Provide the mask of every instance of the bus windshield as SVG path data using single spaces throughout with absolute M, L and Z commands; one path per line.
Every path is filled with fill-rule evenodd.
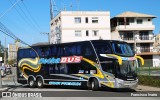
M 132 60 L 130 61 L 123 61 L 122 65 L 118 65 L 117 67 L 117 71 L 118 73 L 116 74 L 126 75 L 124 76 L 128 75 L 126 76 L 131 75 L 131 76 L 134 75 L 136 73 L 136 69 L 137 65 L 136 60 Z M 118 63 L 118 62 L 117 61 L 117 63 Z
M 120 42 L 112 42 L 111 45 L 112 43 L 112 47 L 115 54 L 122 56 L 134 56 L 134 55 L 133 51 L 132 51 L 130 46 L 126 43 Z

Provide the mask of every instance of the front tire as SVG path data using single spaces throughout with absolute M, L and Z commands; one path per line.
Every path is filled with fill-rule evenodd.
M 29 86 L 29 87 L 34 88 L 35 86 L 35 82 L 33 78 L 29 78 L 28 82 Z
M 98 79 L 93 79 L 91 83 L 91 88 L 93 91 L 97 91 L 99 88 L 99 84 L 97 80 Z
M 38 88 L 42 88 L 43 86 L 43 80 L 40 78 L 38 78 L 37 81 L 37 86 Z

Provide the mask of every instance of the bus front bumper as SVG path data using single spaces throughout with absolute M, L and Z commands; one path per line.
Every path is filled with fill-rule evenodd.
M 116 79 L 115 82 L 115 88 L 128 88 L 135 89 L 138 85 L 138 78 L 137 80 L 129 81 L 125 81 L 120 79 Z

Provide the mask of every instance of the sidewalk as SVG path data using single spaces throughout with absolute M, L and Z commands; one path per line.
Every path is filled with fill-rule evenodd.
M 1 89 L 0 87 L 0 92 L 8 91 L 9 87 L 2 87 Z
M 156 87 L 147 86 L 141 85 L 137 85 L 139 86 L 135 89 L 138 91 L 160 91 L 160 88 Z

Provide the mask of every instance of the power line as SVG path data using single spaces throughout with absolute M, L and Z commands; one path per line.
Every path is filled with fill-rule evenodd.
M 25 6 L 24 7 L 30 16 L 32 20 L 39 29 L 41 29 L 41 28 L 34 18 L 31 14 L 29 10 L 25 4 L 24 2 L 21 3 Z
M 0 30 L 1 32 L 15 40 L 19 40 L 19 42 L 21 42 L 23 44 L 30 46 L 30 45 L 19 38 L 15 35 L 6 27 L 5 28 L 5 24 L 4 26 L 0 21 Z
M 16 12 L 19 14 L 20 17 L 25 21 L 25 22 L 30 28 L 33 29 L 33 25 L 32 25 L 27 21 L 27 19 L 25 18 L 27 15 L 25 14 L 23 10 L 20 9 L 23 14 L 24 14 L 24 16 L 19 11 L 16 7 L 13 8 L 16 10 Z M 14 4 L 11 2 L 11 0 L 8 1 L 12 4 Z M 35 27 L 34 30 L 35 30 L 35 32 L 37 32 L 37 30 L 35 30 Z M 18 6 L 19 6 L 19 5 Z M 25 17 L 24 17 L 25 16 Z M 39 31 L 38 31 L 39 32 Z
M 31 19 L 30 21 L 30 19 L 26 14 L 19 4 L 18 5 L 18 6 L 20 10 L 23 14 L 28 20 L 32 26 L 30 27 L 37 31 L 37 32 L 41 32 L 40 31 L 33 23 Z M 34 27 L 35 28 L 33 28 L 33 27 Z
M 16 2 L 9 8 L 0 16 L 0 19 L 8 12 L 17 4 L 22 0 L 17 0 L 17 2 Z

